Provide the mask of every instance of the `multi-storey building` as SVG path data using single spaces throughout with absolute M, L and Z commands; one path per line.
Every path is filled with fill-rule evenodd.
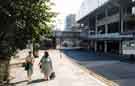
M 71 14 L 67 16 L 66 15 L 65 26 L 65 30 L 68 31 L 72 31 L 72 27 L 76 24 L 76 18 L 75 14 Z
M 81 32 L 81 38 L 85 40 L 88 40 L 89 46 L 91 48 L 95 50 L 95 51 L 106 52 L 121 54 L 125 53 L 133 53 L 135 49 L 135 40 L 134 42 L 135 34 L 135 0 L 102 0 L 102 3 L 100 3 L 100 0 L 84 0 L 78 15 L 77 20 L 78 23 L 83 24 L 84 27 L 88 27 L 88 28 Z

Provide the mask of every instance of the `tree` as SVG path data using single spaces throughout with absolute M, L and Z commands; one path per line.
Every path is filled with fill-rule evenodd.
M 22 37 L 26 37 L 23 39 L 28 40 L 28 39 L 31 40 L 35 40 L 39 39 L 41 35 L 47 34 L 50 33 L 51 29 L 49 28 L 51 27 L 49 23 L 52 21 L 52 17 L 56 15 L 54 14 L 56 13 L 52 12 L 51 11 L 50 4 L 51 6 L 50 0 L 19 0 L 17 1 L 15 0 L 16 12 L 17 26 L 17 30 L 21 30 L 24 31 L 25 35 Z M 16 31 L 19 32 L 21 31 Z
M 14 53 L 17 48 L 21 48 L 21 49 L 25 47 L 27 43 L 28 40 L 34 40 L 38 41 L 38 39 L 43 35 L 52 33 L 51 32 L 51 23 L 53 19 L 51 18 L 55 17 L 55 13 L 51 11 L 51 7 L 52 3 L 51 4 L 50 0 L 4 0 L 0 0 L 0 20 L 1 18 L 0 25 L 1 29 L 0 30 L 0 60 L 2 60 L 6 61 L 6 65 L 3 67 L 0 66 L 0 69 L 6 67 L 6 69 L 8 69 L 7 64 L 8 64 L 10 59 L 9 57 Z M 7 76 L 3 76 L 0 80 L 5 80 L 8 78 L 5 78 Z M 2 77 L 1 74 L 2 75 L 0 71 L 0 78 L 1 77 Z M 1 66 L 1 62 L 0 64 Z M 2 64 L 4 64 L 3 62 Z M 4 70 L 3 72 L 5 72 Z M 6 71 L 7 73 L 7 70 Z

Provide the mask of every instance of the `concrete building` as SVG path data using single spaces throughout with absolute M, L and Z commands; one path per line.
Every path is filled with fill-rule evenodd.
M 68 31 L 72 31 L 74 29 L 72 28 L 76 23 L 76 15 L 75 14 L 71 14 L 67 16 L 66 15 L 65 26 L 65 30 Z
M 87 41 L 90 48 L 96 51 L 112 53 L 119 54 L 131 54 L 134 52 L 133 50 L 135 50 L 135 40 L 134 42 L 135 34 L 135 0 L 102 0 L 102 2 L 99 1 L 101 0 L 84 0 L 84 2 L 83 2 L 80 10 L 77 16 L 77 22 L 81 24 L 83 24 L 84 28 L 82 30 L 83 30 L 80 35 L 83 43 L 84 40 L 84 42 Z M 87 28 L 86 30 L 85 28 L 86 26 Z M 131 52 L 132 49 L 132 53 Z
M 79 48 L 79 44 L 80 42 L 79 38 L 80 36 L 80 32 L 78 31 L 55 31 L 54 34 L 56 38 L 56 42 L 57 48 Z

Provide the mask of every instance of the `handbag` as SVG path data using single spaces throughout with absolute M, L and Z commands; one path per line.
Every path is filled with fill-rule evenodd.
M 25 63 L 26 62 L 22 63 L 22 67 L 25 67 Z
M 41 70 L 42 66 L 42 65 L 39 66 Z
M 56 76 L 55 72 L 52 72 L 50 76 L 49 77 L 52 81 Z
M 29 63 L 24 63 L 23 62 L 22 67 L 24 67 L 25 70 L 28 70 L 29 68 Z

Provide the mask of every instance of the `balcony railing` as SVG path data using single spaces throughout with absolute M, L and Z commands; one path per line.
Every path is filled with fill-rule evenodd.
M 96 40 L 94 39 L 99 40 L 112 40 L 113 38 L 113 40 L 117 39 L 115 40 L 119 39 L 117 40 L 122 39 L 129 39 L 134 38 L 134 35 L 132 34 L 128 34 L 114 33 L 107 33 L 103 34 L 97 34 L 93 35 L 89 34 L 85 35 L 87 34 L 79 35 L 83 38 L 90 39 Z

